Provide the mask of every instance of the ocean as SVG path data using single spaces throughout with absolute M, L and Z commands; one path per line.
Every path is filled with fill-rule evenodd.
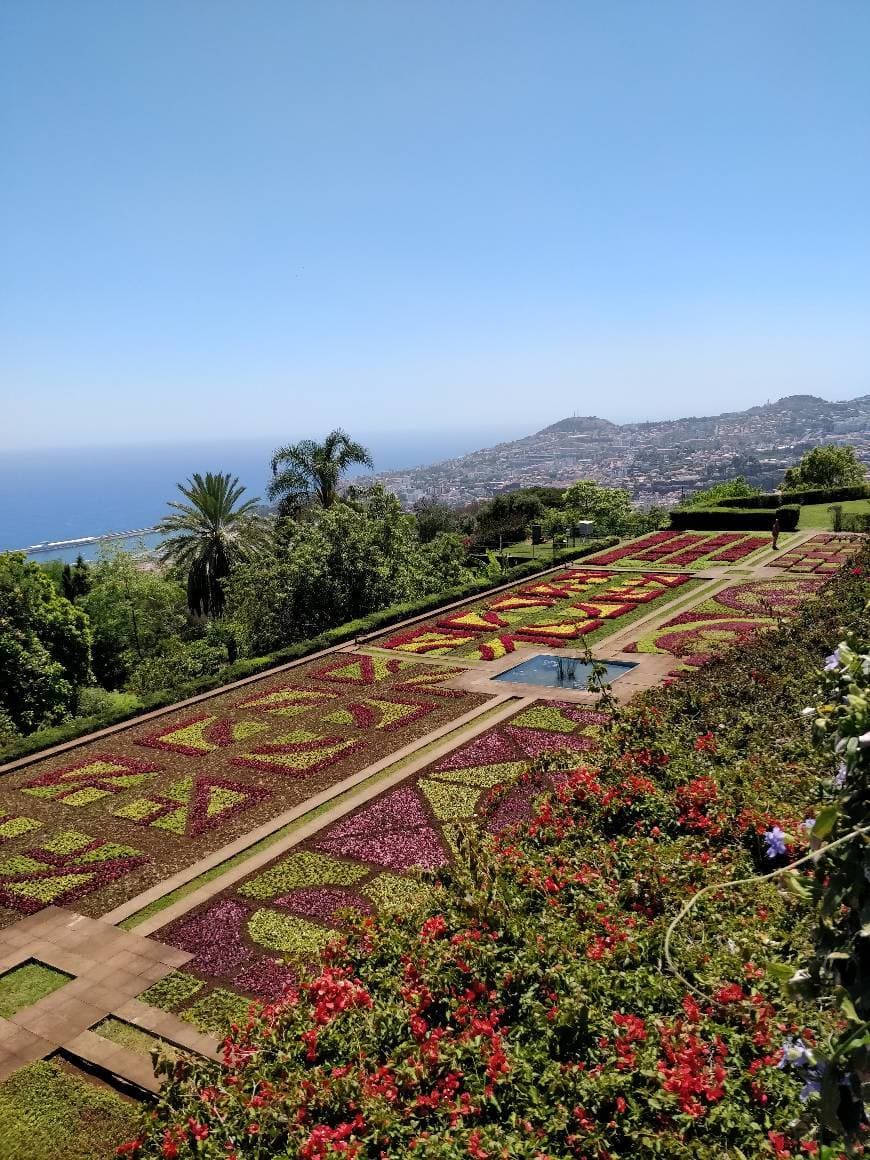
M 179 497 L 175 484 L 184 481 L 195 471 L 228 471 L 236 474 L 252 496 L 265 496 L 270 454 L 281 440 L 218 441 L 120 447 L 0 451 L 0 551 L 22 549 L 34 544 L 151 527 L 167 512 L 166 501 Z M 481 431 L 419 432 L 363 435 L 354 433 L 371 451 L 377 471 L 394 470 L 454 457 L 527 432 L 501 430 Z M 74 559 L 78 553 L 89 559 L 98 553 L 96 544 L 39 554 L 35 559 Z M 120 544 L 134 549 L 137 541 L 121 540 Z

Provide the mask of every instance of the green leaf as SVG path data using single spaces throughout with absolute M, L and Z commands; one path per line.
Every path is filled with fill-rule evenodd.
M 839 809 L 834 803 L 823 807 L 819 813 L 812 828 L 811 833 L 811 837 L 821 840 L 825 839 L 831 832 L 835 825 L 839 815 Z
M 767 971 L 770 976 L 778 982 L 782 984 L 787 984 L 791 979 L 794 973 L 794 967 L 789 964 L 777 961 L 772 961 L 767 964 Z
M 781 879 L 786 890 L 793 895 L 803 900 L 808 900 L 811 896 L 809 891 L 800 876 L 792 870 L 781 875 Z

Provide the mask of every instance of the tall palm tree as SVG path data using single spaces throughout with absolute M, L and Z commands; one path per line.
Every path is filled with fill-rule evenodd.
M 341 478 L 349 466 L 357 464 L 373 468 L 372 456 L 363 445 L 353 440 L 341 429 L 335 429 L 320 443 L 310 439 L 279 448 L 273 454 L 271 462 L 272 478 L 268 486 L 268 494 L 271 501 L 279 500 L 279 511 L 282 515 L 295 516 L 303 509 L 314 505 L 329 509 L 336 501 Z
M 161 559 L 187 570 L 187 595 L 189 608 L 194 615 L 221 616 L 225 601 L 223 582 L 237 563 L 248 560 L 266 544 L 267 532 L 264 522 L 252 511 L 260 501 L 258 496 L 236 506 L 246 488 L 230 473 L 209 473 L 204 476 L 195 472 L 185 485 L 176 484 L 188 503 L 171 501 L 167 505 L 175 511 L 161 520 L 156 529 L 169 537 L 160 544 Z

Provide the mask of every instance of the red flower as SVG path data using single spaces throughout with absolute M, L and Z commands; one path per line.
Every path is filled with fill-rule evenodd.
M 422 925 L 420 930 L 420 934 L 422 941 L 427 942 L 445 933 L 447 928 L 446 921 L 442 915 L 436 915 L 426 920 Z
M 728 1004 L 742 1001 L 745 997 L 742 989 L 739 984 L 733 983 L 719 989 L 715 994 L 716 1001 L 722 1004 Z

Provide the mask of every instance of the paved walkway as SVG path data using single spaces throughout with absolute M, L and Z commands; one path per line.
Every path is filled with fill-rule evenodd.
M 134 1022 L 173 1043 L 212 1058 L 218 1058 L 218 1042 L 171 1015 L 136 1002 L 130 1020 L 130 1004 L 144 990 L 190 960 L 191 954 L 59 907 L 50 906 L 0 932 L 0 972 L 6 972 L 32 960 L 70 975 L 70 981 L 41 999 L 4 1019 L 0 1018 L 0 1081 L 24 1064 L 61 1052 L 82 1058 L 108 1072 L 147 1090 L 157 1090 L 150 1058 L 113 1043 L 89 1030 L 111 1015 Z

